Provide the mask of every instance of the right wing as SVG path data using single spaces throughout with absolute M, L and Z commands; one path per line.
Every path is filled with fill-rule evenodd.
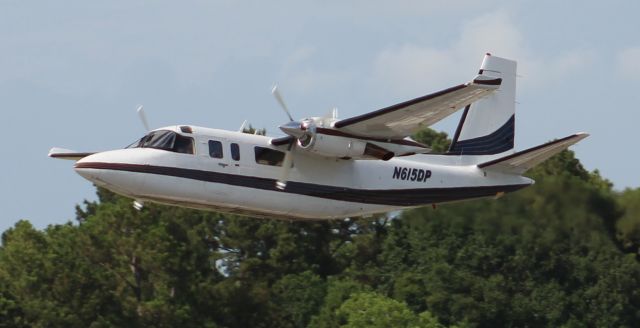
M 479 168 L 520 175 L 554 155 L 585 138 L 590 135 L 586 133 L 578 133 L 573 135 L 553 141 L 497 159 L 483 163 L 478 165 Z
M 404 138 L 413 134 L 421 129 L 432 125 L 462 108 L 492 93 L 500 87 L 502 79 L 478 75 L 473 81 L 446 89 L 441 91 L 358 116 L 340 120 L 334 123 L 333 127 L 343 132 L 355 135 L 373 138 L 390 139 L 395 140 Z
M 69 160 L 76 160 L 74 161 L 80 160 L 80 159 L 90 155 L 95 154 L 95 152 L 78 152 L 66 149 L 54 147 L 49 152 L 48 156 L 52 158 L 55 158 Z

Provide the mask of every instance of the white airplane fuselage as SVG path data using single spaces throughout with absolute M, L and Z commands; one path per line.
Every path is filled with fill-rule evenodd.
M 83 158 L 76 163 L 76 172 L 99 186 L 139 201 L 148 201 L 201 209 L 206 209 L 264 217 L 288 219 L 329 219 L 359 216 L 457 200 L 499 195 L 531 185 L 533 180 L 517 175 L 488 171 L 460 162 L 462 158 L 457 156 L 428 154 L 393 158 L 389 161 L 341 159 L 318 156 L 296 147 L 293 151 L 293 163 L 284 190 L 277 189 L 276 184 L 284 167 L 256 162 L 256 146 L 282 152 L 284 148 L 272 146 L 268 137 L 237 132 L 196 127 L 192 127 L 191 133 L 183 133 L 179 126 L 160 129 L 170 130 L 193 140 L 194 155 L 151 148 L 130 148 L 97 153 Z M 210 141 L 220 142 L 222 146 L 222 158 L 211 157 Z M 232 157 L 232 143 L 238 152 Z

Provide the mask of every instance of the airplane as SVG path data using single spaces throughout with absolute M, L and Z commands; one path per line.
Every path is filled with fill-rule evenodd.
M 75 172 L 96 185 L 133 199 L 134 208 L 141 210 L 147 201 L 190 208 L 212 210 L 261 218 L 273 218 L 289 220 L 324 220 L 366 216 L 409 208 L 483 197 L 497 197 L 532 185 L 535 181 L 522 175 L 531 168 L 588 136 L 584 133 L 578 133 L 518 152 L 514 150 L 515 122 L 516 62 L 487 53 L 484 57 L 479 72 L 471 81 L 430 94 L 354 117 L 338 119 L 336 109 L 331 115 L 294 120 L 276 86 L 271 91 L 290 120 L 279 127 L 285 135 L 281 138 L 187 125 L 179 125 L 150 130 L 142 106 L 137 112 L 149 133 L 126 148 L 96 153 L 84 153 L 52 147 L 49 157 L 75 160 Z M 460 110 L 463 111 L 448 151 L 439 153 L 409 137 Z

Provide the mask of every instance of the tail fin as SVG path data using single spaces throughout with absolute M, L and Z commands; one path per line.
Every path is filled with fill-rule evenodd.
M 525 150 L 490 161 L 478 165 L 478 167 L 488 170 L 495 170 L 506 173 L 515 174 L 522 174 L 536 165 L 542 162 L 572 145 L 589 136 L 587 133 L 578 133 L 573 135 L 546 143 L 542 145 Z
M 516 62 L 514 61 L 486 54 L 480 68 L 479 75 L 494 78 L 502 78 L 502 83 L 499 89 L 487 97 L 479 100 L 466 107 L 456 131 L 448 153 L 464 155 L 494 155 L 499 154 L 504 155 L 513 153 L 515 129 L 515 101 L 516 79 Z

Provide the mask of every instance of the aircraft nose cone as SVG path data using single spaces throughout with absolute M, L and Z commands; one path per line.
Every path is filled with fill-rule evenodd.
M 292 121 L 285 124 L 279 126 L 280 129 L 285 133 L 296 138 L 301 138 L 305 133 L 300 122 L 294 121 Z
M 74 169 L 81 176 L 99 186 L 121 194 L 130 195 L 140 186 L 141 178 L 137 173 L 129 172 L 129 168 L 139 166 L 139 164 L 131 163 L 131 159 L 135 156 L 134 151 L 127 149 L 122 150 L 116 150 L 97 153 L 83 158 L 76 162 Z
M 100 178 L 102 171 L 96 164 L 100 163 L 100 154 L 96 154 L 87 156 L 77 161 L 74 167 L 75 172 L 86 179 L 99 185 L 103 184 L 102 183 Z

